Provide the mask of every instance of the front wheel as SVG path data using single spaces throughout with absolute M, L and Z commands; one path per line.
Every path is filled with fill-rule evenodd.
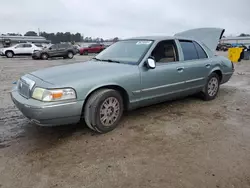
M 15 54 L 11 51 L 10 51 L 6 52 L 7 59 L 8 58 L 12 58 L 14 55 Z
M 41 55 L 41 59 L 43 60 L 47 60 L 48 58 L 48 54 L 44 53 Z
M 84 111 L 84 115 L 85 121 L 88 127 L 97 132 L 102 133 L 106 133 L 111 131 L 117 127 L 123 113 L 123 100 L 119 92 L 115 90 L 109 89 L 102 89 L 93 93 L 88 100 L 85 106 Z
M 219 77 L 216 73 L 212 73 L 209 77 L 207 81 L 207 83 L 202 92 L 203 98 L 206 102 L 207 101 L 215 99 L 218 93 L 220 85 L 220 81 Z

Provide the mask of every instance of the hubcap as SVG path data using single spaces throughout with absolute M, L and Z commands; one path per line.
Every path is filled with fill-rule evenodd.
M 112 126 L 113 124 L 117 119 L 120 113 L 120 105 L 118 100 L 114 97 L 109 97 L 103 102 L 100 108 L 100 119 L 101 123 L 105 126 Z
M 72 52 L 71 54 L 70 52 L 68 55 L 69 58 L 72 58 L 73 56 Z
M 43 56 L 43 59 L 47 59 L 47 55 L 45 53 Z
M 218 79 L 216 77 L 212 77 L 214 78 L 211 78 L 208 84 L 208 92 L 209 96 L 213 97 L 217 92 L 218 88 L 219 83 L 218 85 Z
M 8 57 L 12 57 L 12 53 L 10 52 L 8 52 L 7 55 Z

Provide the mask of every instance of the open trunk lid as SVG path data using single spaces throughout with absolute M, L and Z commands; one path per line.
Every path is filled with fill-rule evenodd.
M 225 31 L 225 29 L 219 28 L 196 28 L 198 29 L 193 29 L 181 32 L 174 35 L 174 36 L 188 38 L 196 40 L 201 42 L 205 44 L 210 50 L 215 51 L 220 39 L 221 39 Z

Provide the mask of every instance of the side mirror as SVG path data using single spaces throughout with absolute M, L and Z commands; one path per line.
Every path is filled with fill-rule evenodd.
M 156 63 L 154 59 L 150 57 L 149 57 L 147 61 L 146 62 L 147 67 L 150 69 L 155 69 L 156 65 Z

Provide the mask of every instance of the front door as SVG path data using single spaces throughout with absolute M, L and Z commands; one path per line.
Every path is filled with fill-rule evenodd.
M 50 57 L 54 57 L 58 56 L 58 46 L 59 45 L 55 44 L 51 46 L 50 47 L 48 52 Z
M 95 45 L 93 44 L 94 45 L 90 45 L 89 48 L 88 52 L 91 53 L 95 53 Z
M 178 96 L 185 88 L 185 77 L 184 62 L 179 62 L 179 56 L 176 45 L 174 40 L 169 40 L 165 41 L 160 41 L 152 52 L 151 56 L 155 58 L 156 64 L 156 69 L 149 69 L 145 67 L 141 67 L 141 87 L 140 96 L 142 101 L 145 100 L 153 103 L 163 101 L 167 99 L 173 98 L 173 96 Z
M 24 44 L 18 44 L 15 48 L 14 53 L 18 55 L 22 55 L 26 53 L 25 52 Z

